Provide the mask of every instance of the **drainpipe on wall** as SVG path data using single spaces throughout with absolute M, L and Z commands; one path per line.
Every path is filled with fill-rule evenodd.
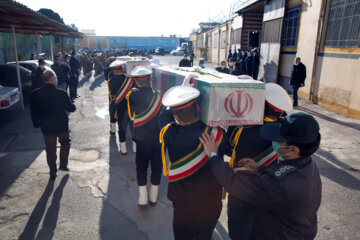
M 218 46 L 217 50 L 218 50 L 217 56 L 218 62 L 217 60 L 217 65 L 220 65 L 220 60 L 221 62 L 220 58 L 220 54 L 221 40 L 221 28 L 219 28 L 218 31 L 218 39 L 217 46 L 218 44 L 217 48 Z
M 320 48 L 321 40 L 321 33 L 323 26 L 324 21 L 323 21 L 325 14 L 324 8 L 326 0 L 322 0 L 321 5 L 320 13 L 319 14 L 318 23 L 317 36 L 315 50 L 314 58 L 313 69 L 311 77 L 311 81 L 310 92 L 309 100 L 310 100 L 314 103 L 318 102 L 317 101 L 316 97 L 314 94 L 316 81 L 316 75 L 318 59 L 318 53 Z

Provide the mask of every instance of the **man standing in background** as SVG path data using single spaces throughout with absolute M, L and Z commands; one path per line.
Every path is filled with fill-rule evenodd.
M 45 69 L 45 61 L 43 59 L 39 59 L 38 62 L 38 68 L 33 71 L 31 77 L 32 81 L 32 85 L 33 89 L 37 89 L 38 88 L 43 84 L 43 80 L 42 79 L 43 73 Z
M 51 65 L 51 69 L 55 72 L 57 80 L 57 87 L 64 90 L 66 89 L 66 84 L 65 77 L 63 71 L 62 64 L 63 64 L 61 60 L 60 55 L 56 55 L 55 57 L 55 61 L 53 65 Z
M 304 81 L 305 83 L 306 73 L 306 68 L 304 64 L 301 61 L 300 57 L 296 57 L 294 61 L 294 64 L 292 68 L 290 81 L 290 85 L 292 85 L 293 89 L 293 106 L 296 107 L 298 106 L 298 89 L 305 86 Z
M 76 53 L 74 50 L 71 52 L 70 65 L 72 73 L 72 77 L 70 80 L 70 87 L 69 85 L 70 93 L 70 98 L 73 100 L 79 96 L 77 93 L 77 89 L 79 78 L 81 71 L 81 66 L 79 62 L 76 58 Z

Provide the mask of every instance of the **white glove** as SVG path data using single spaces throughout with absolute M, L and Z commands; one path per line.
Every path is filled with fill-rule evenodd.
M 196 85 L 196 79 L 194 79 L 198 77 L 198 75 L 196 74 L 191 73 L 187 75 L 184 80 L 182 86 L 188 86 L 195 87 Z

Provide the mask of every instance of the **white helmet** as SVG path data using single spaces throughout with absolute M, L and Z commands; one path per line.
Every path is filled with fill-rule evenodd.
M 293 110 L 293 105 L 290 97 L 286 91 L 280 85 L 273 83 L 267 83 L 266 86 L 266 95 L 265 100 L 272 106 L 276 108 L 276 110 L 284 111 L 288 112 Z
M 131 72 L 131 76 L 136 77 L 144 76 L 149 75 L 153 74 L 152 73 L 152 70 L 147 66 L 138 66 L 134 68 Z
M 200 94 L 199 90 L 190 86 L 176 86 L 167 90 L 163 97 L 162 102 L 164 106 L 169 107 L 176 107 L 185 104 L 198 97 Z

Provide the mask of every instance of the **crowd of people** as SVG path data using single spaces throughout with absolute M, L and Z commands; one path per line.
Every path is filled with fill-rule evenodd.
M 228 228 L 231 239 L 314 239 L 317 232 L 317 213 L 321 200 L 321 181 L 317 167 L 311 156 L 319 147 L 321 138 L 317 121 L 310 115 L 300 112 L 288 114 L 293 108 L 293 104 L 287 92 L 277 84 L 272 83 L 266 84 L 264 115 L 264 125 L 240 126 L 229 127 L 226 132 L 222 127 L 210 127 L 203 123 L 199 116 L 200 108 L 196 101 L 200 94 L 199 90 L 191 86 L 194 76 L 190 75 L 185 78 L 183 85 L 171 88 L 162 94 L 151 88 L 152 68 L 158 66 L 154 60 L 149 66 L 139 66 L 133 69 L 130 74 L 126 73 L 123 62 L 109 56 L 104 72 L 109 94 L 110 134 L 115 134 L 118 127 L 119 151 L 123 154 L 127 154 L 126 131 L 130 130 L 132 145 L 132 151 L 136 153 L 135 162 L 136 174 L 139 193 L 138 206 L 142 210 L 147 209 L 148 205 L 156 206 L 162 171 L 168 178 L 168 189 L 167 196 L 173 207 L 173 233 L 176 240 L 189 239 L 212 239 L 212 235 L 222 209 L 222 198 L 228 191 Z M 80 64 L 72 65 L 70 56 L 65 56 L 63 64 L 57 55 L 53 70 L 44 70 L 42 77 L 43 83 L 31 96 L 31 113 L 34 126 L 41 127 L 44 136 L 51 181 L 56 178 L 56 139 L 61 143 L 59 170 L 70 171 L 67 167 L 70 144 L 68 121 L 68 113 L 76 110 L 71 97 L 67 96 L 67 79 L 80 72 L 79 68 Z M 228 62 L 233 64 L 233 71 L 243 72 L 241 61 L 236 61 L 232 55 Z M 151 167 L 150 180 L 150 191 L 148 191 L 148 167 Z M 230 156 L 230 163 L 224 162 L 224 155 Z M 166 149 L 168 154 L 169 164 L 166 160 Z M 39 59 L 39 65 L 44 66 Z
M 220 66 L 215 69 L 218 71 L 224 73 L 238 76 L 241 75 L 247 75 L 251 77 L 256 80 L 258 79 L 259 67 L 260 63 L 259 48 L 254 48 L 252 49 L 248 49 L 247 51 L 239 49 L 233 53 L 230 48 L 229 50 L 227 62 L 223 59 L 220 63 Z

